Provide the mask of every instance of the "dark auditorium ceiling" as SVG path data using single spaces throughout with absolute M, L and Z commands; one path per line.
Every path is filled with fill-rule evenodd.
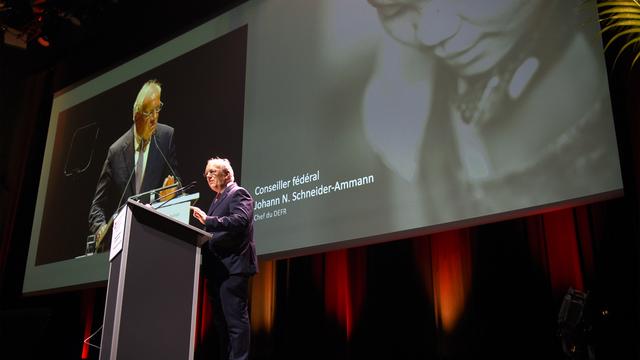
M 98 61 L 101 66 L 108 67 L 135 56 L 243 2 L 238 0 L 182 0 L 178 2 L 172 2 L 141 0 L 0 0 L 0 33 L 4 41 L 0 44 L 0 65 L 28 68 L 30 72 L 50 68 L 59 61 L 82 62 Z

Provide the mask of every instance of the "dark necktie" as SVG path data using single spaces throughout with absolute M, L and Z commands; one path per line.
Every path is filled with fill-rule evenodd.
M 136 175 L 136 193 L 140 193 L 141 188 L 143 179 L 144 163 L 144 155 L 145 143 L 143 139 L 141 139 L 140 142 L 138 152 L 138 159 L 136 163 L 136 167 L 135 171 Z

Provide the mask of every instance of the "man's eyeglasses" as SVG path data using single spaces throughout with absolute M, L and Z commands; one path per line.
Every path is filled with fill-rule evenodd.
M 222 173 L 226 176 L 228 173 L 229 172 L 225 169 L 210 169 L 206 171 L 205 172 L 203 175 L 206 179 L 207 178 L 210 176 L 216 176 L 221 173 Z
M 148 112 L 143 112 L 141 113 L 145 119 L 147 119 L 154 115 L 155 115 L 159 114 L 162 109 L 164 103 L 160 102 L 159 106 L 158 106 L 154 109 Z
M 206 172 L 202 175 L 206 178 L 208 178 L 210 176 L 214 176 L 218 174 L 218 170 L 214 169 L 209 169 L 211 170 L 204 171 Z

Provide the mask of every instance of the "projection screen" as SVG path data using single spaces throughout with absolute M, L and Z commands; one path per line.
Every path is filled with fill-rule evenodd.
M 470 0 L 450 1 L 332 1 L 254 0 L 246 3 L 122 65 L 55 94 L 37 200 L 23 291 L 30 294 L 106 281 L 109 253 L 85 254 L 86 239 L 90 234 L 87 217 L 109 146 L 132 127 L 131 111 L 138 89 L 146 80 L 157 79 L 162 85 L 163 108 L 158 122 L 174 127 L 178 166 L 183 182 L 198 181 L 199 206 L 206 209 L 213 196 L 201 176 L 207 158 L 214 156 L 229 158 L 236 172 L 236 180 L 254 196 L 255 240 L 260 258 L 277 258 L 421 235 L 452 228 L 495 221 L 620 196 L 623 188 L 595 3 L 579 1 Z

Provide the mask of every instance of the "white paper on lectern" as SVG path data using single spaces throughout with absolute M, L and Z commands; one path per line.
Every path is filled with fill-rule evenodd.
M 112 239 L 111 243 L 111 247 L 110 251 L 109 260 L 110 261 L 122 250 L 124 234 L 125 222 L 125 216 L 127 207 L 123 207 L 123 208 L 116 216 L 113 223 Z

